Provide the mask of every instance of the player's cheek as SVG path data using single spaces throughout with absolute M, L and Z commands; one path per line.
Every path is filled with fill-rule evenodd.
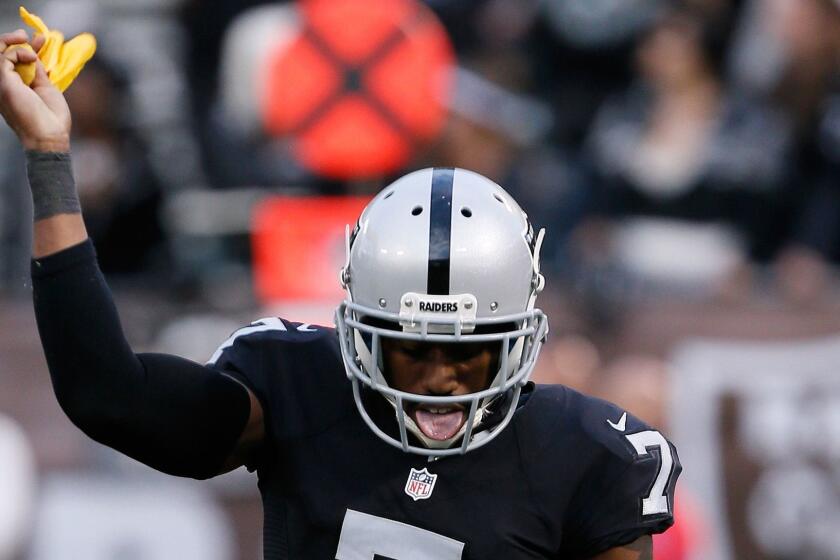
M 492 371 L 493 360 L 485 355 L 479 355 L 464 363 L 464 367 L 462 367 L 461 382 L 467 388 L 467 392 L 476 392 L 486 389 L 496 371 Z
M 417 365 L 414 360 L 405 359 L 397 354 L 385 359 L 385 370 L 384 374 L 387 382 L 395 389 L 407 392 L 416 392 L 411 390 L 417 386 L 423 375 L 422 368 Z

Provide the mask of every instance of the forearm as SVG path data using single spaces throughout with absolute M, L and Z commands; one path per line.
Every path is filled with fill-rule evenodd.
M 88 236 L 81 214 L 63 214 L 40 220 L 34 222 L 32 254 L 37 259 L 51 255 L 78 244 L 86 240 Z

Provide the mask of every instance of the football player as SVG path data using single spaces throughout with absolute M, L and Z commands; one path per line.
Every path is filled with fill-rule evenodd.
M 535 386 L 528 381 L 547 331 L 547 318 L 534 304 L 544 282 L 538 266 L 542 232 L 535 233 L 518 204 L 498 185 L 468 170 L 435 168 L 414 172 L 389 185 L 370 203 L 347 238 L 347 261 L 340 274 L 348 296 L 336 312 L 336 329 L 264 318 L 232 334 L 205 366 L 170 355 L 134 353 L 129 346 L 85 230 L 71 172 L 69 109 L 40 66 L 29 88 L 14 70 L 15 63 L 35 61 L 33 53 L 6 47 L 28 41 L 21 31 L 0 36 L 0 111 L 24 146 L 35 215 L 32 269 L 35 312 L 55 392 L 70 420 L 92 437 L 160 471 L 203 479 L 243 465 L 258 472 L 265 513 L 264 534 L 265 557 L 355 560 L 517 558 L 630 560 L 651 559 L 651 535 L 672 525 L 674 487 L 681 468 L 674 448 L 661 434 L 615 406 L 559 386 Z

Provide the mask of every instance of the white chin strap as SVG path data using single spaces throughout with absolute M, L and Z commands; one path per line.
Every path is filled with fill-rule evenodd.
M 403 414 L 406 428 L 426 447 L 432 449 L 446 449 L 454 446 L 463 436 L 470 422 L 469 416 L 455 435 L 449 438 L 442 440 L 433 439 L 424 434 L 411 416 L 404 410 L 399 409 L 395 399 L 388 395 L 382 395 L 391 405 L 395 411 L 395 415 Z M 354 333 L 356 351 L 365 370 L 370 373 L 374 383 L 389 387 L 381 370 L 378 357 L 376 361 L 376 367 L 372 367 L 374 362 L 367 345 L 357 329 Z M 510 378 L 519 364 L 524 346 L 524 340 L 521 336 L 513 345 L 509 352 L 507 372 L 503 377 Z M 489 405 L 501 395 L 484 398 L 477 407 L 471 423 L 473 430 L 489 413 Z M 500 368 L 489 387 L 502 383 L 503 373 Z M 472 430 L 473 437 L 478 433 Z

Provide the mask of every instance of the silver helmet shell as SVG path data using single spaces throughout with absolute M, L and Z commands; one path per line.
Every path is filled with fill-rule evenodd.
M 347 235 L 347 260 L 340 276 L 348 296 L 335 312 L 343 359 L 359 412 L 372 430 L 388 443 L 409 452 L 434 456 L 464 453 L 488 443 L 504 429 L 512 417 L 522 386 L 527 382 L 548 329 L 546 315 L 533 305 L 545 282 L 539 270 L 539 249 L 544 231 L 536 236 L 523 210 L 503 188 L 479 174 L 462 169 L 436 168 L 412 172 L 383 189 L 365 208 L 354 231 Z M 487 390 L 460 396 L 429 396 L 400 392 L 389 386 L 382 371 L 381 337 L 451 343 L 500 341 L 499 369 Z M 406 405 L 419 403 L 443 406 L 457 403 L 470 412 L 459 433 L 442 442 L 426 437 L 405 410 Z M 397 440 L 384 432 L 372 421 L 361 396 L 363 386 L 380 393 L 394 406 L 401 439 Z M 493 412 L 506 415 L 489 429 L 480 430 L 495 400 L 509 395 L 507 410 Z M 423 446 L 411 445 L 407 433 L 412 433 Z M 371 325 L 384 321 L 395 326 L 391 329 Z

